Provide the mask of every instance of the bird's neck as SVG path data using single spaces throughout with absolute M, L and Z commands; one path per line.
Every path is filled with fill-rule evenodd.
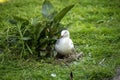
M 64 38 L 70 38 L 70 36 L 63 36 L 65 37 L 61 37 Z

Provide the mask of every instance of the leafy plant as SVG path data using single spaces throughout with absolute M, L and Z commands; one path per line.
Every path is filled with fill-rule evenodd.
M 71 5 L 66 7 L 59 12 L 55 11 L 54 7 L 53 6 L 50 2 L 51 1 L 46 0 L 43 2 L 42 9 L 42 14 L 45 19 L 44 18 L 41 22 L 40 19 L 38 17 L 34 18 L 30 19 L 32 20 L 27 20 L 20 17 L 14 16 L 13 15 L 13 19 L 10 20 L 11 23 L 16 25 L 17 27 L 18 33 L 19 31 L 19 39 L 22 43 L 22 53 L 21 53 L 22 55 L 24 51 L 29 51 L 31 54 L 36 53 L 37 53 L 38 56 L 41 56 L 41 53 L 44 52 L 44 55 L 47 56 L 51 56 L 52 50 L 53 52 L 55 42 L 59 35 L 58 33 L 64 28 L 64 24 L 63 26 L 60 22 L 63 18 L 68 12 L 69 11 L 75 6 L 73 5 Z

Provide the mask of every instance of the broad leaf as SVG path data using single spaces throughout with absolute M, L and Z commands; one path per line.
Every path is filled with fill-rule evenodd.
M 55 14 L 54 8 L 52 4 L 47 0 L 45 0 L 42 6 L 42 12 L 43 16 L 49 19 L 53 19 L 53 18 Z
M 62 19 L 68 12 L 69 11 L 75 6 L 73 5 L 69 5 L 71 6 L 68 6 L 63 9 L 55 16 L 54 21 L 56 22 L 60 22 Z

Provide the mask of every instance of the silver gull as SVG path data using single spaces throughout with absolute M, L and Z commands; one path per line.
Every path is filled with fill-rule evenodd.
M 68 30 L 62 30 L 61 34 L 61 38 L 57 40 L 57 42 L 55 44 L 55 50 L 56 50 L 58 54 L 68 57 L 73 54 L 75 54 L 74 44 L 73 43 L 71 39 L 70 38 L 70 34 Z

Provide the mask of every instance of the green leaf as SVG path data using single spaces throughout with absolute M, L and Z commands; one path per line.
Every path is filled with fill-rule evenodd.
M 42 6 L 42 12 L 43 16 L 49 19 L 53 19 L 54 16 L 56 12 L 55 11 L 53 5 L 49 2 L 51 1 L 45 0 Z
M 69 5 L 71 6 L 68 6 L 63 9 L 55 16 L 54 21 L 55 22 L 60 22 L 65 15 L 75 6 L 73 5 Z
M 38 28 L 37 29 L 39 30 L 36 30 L 37 34 L 36 33 L 36 38 L 37 40 L 40 36 L 42 32 L 45 28 L 47 26 L 43 26 L 41 27 L 37 26 Z M 38 25 L 40 25 L 39 23 Z

